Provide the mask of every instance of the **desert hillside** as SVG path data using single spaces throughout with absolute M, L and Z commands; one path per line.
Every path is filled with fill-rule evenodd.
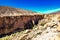
M 0 38 L 0 40 L 60 40 L 60 12 L 58 11 L 58 12 L 55 12 L 50 14 L 37 14 L 37 13 L 34 13 L 34 12 L 32 13 L 32 12 L 30 13 L 30 11 L 27 11 L 28 13 L 26 14 L 27 13 L 21 10 L 22 12 L 24 12 L 24 13 L 22 13 L 19 11 L 19 14 L 22 14 L 22 15 L 18 15 L 18 13 L 16 13 L 16 10 L 15 10 L 14 13 L 12 9 L 10 9 L 9 7 L 7 8 L 7 7 L 4 7 L 2 8 L 1 11 L 3 8 L 10 9 L 11 10 L 10 13 L 7 13 L 6 14 L 4 13 L 4 14 L 2 14 L 2 12 L 0 14 L 3 15 L 3 17 L 0 17 L 0 33 L 2 36 L 3 34 L 7 34 L 7 35 L 5 35 L 5 37 L 4 36 L 2 38 Z M 14 30 L 19 28 L 21 30 L 18 30 L 19 32 L 15 32 L 16 30 Z M 13 34 L 8 35 L 11 32 L 14 32 Z M 11 15 L 7 15 L 11 13 L 12 14 L 12 16 Z M 8 26 L 12 24 L 12 26 Z M 24 23 L 26 24 L 24 25 Z M 12 13 L 11 13 L 12 10 Z M 4 23 L 4 26 L 3 23 Z M 15 13 L 15 15 L 14 14 Z M 32 14 L 30 15 L 30 14 Z M 21 16 L 23 16 L 21 17 Z M 1 19 L 3 19 L 1 20 Z M 3 20 L 5 20 L 3 21 Z M 8 20 L 6 21 L 6 20 Z M 20 9 L 19 10 L 20 10 Z M 8 12 L 9 12 L 9 11 Z M 13 14 L 12 14 L 13 13 Z M 30 13 L 30 14 L 29 14 Z M 17 14 L 17 15 L 16 15 Z M 27 14 L 28 14 L 28 15 Z M 10 19 L 9 18 L 10 18 Z M 7 33 L 8 33 L 8 34 Z
M 36 14 L 36 12 L 34 12 L 22 9 L 10 7 L 4 6 L 0 6 L 0 15 L 1 17 L 6 16 L 15 16 L 26 15 L 38 15 L 38 14 L 40 15 L 42 15 L 38 13 Z

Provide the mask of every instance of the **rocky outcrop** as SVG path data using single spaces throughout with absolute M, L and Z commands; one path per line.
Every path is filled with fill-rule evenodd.
M 44 18 L 44 15 L 39 14 L 28 11 L 26 11 L 26 12 L 21 10 L 7 7 L 0 7 L 1 11 L 0 9 L 0 34 L 5 34 L 19 30 L 20 31 L 26 29 L 31 29 L 33 26 L 38 24 L 38 21 Z M 27 13 L 28 13 L 28 14 L 27 15 Z

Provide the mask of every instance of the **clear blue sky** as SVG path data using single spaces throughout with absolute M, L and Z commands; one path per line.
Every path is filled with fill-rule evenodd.
M 60 0 L 0 0 L 0 5 L 3 6 L 11 6 L 17 8 L 23 8 L 23 9 L 35 11 L 40 12 L 46 12 L 50 10 L 53 10 L 60 9 Z

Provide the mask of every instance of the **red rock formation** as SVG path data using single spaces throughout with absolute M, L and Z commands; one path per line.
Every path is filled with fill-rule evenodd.
M 23 10 L 22 15 L 20 15 L 21 13 L 18 13 L 18 12 L 17 13 L 15 13 L 19 9 L 16 10 L 15 9 L 13 10 L 13 8 L 4 7 L 2 9 L 4 9 L 2 12 L 0 11 L 0 34 L 7 34 L 7 33 L 13 32 L 13 31 L 17 30 L 17 29 L 24 30 L 24 29 L 29 29 L 31 28 L 38 23 L 38 21 L 44 18 L 44 16 L 39 14 L 34 14 L 34 13 L 32 14 L 32 12 L 31 13 L 29 12 L 30 14 L 26 14 L 28 11 L 27 12 L 24 12 Z M 8 11 L 8 13 L 5 12 Z M 8 9 L 10 10 L 8 11 Z M 25 13 L 24 15 L 23 13 Z M 11 13 L 12 15 L 10 15 Z M 0 7 L 1 10 L 1 7 Z M 6 8 L 6 11 L 5 11 Z M 15 11 L 13 12 L 13 11 Z M 11 10 L 11 11 L 10 11 Z M 3 12 L 4 11 L 4 12 Z M 20 12 L 20 11 L 19 12 Z M 15 13 L 15 14 L 14 13 Z

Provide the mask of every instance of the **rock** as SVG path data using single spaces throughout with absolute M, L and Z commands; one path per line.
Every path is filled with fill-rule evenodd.
M 55 39 L 56 40 L 60 40 L 60 37 L 57 36 Z
M 25 38 L 27 35 L 28 34 L 24 34 L 20 36 L 19 39 L 20 40 L 25 40 Z
M 32 31 L 27 29 L 24 33 L 26 34 Z
M 60 26 L 58 26 L 57 29 L 57 31 L 60 31 Z

